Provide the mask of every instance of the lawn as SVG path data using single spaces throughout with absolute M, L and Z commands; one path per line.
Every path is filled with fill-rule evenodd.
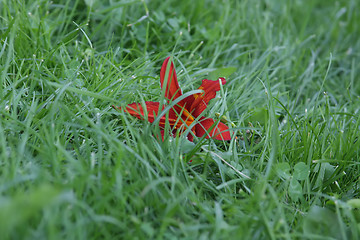
M 3 239 L 360 239 L 360 58 L 360 3 L 356 0 L 277 1 L 195 0 L 190 1 L 134 0 L 115 1 L 77 0 L 46 1 L 42 0 L 2 0 L 0 5 L 0 232 Z M 169 55 L 172 60 L 184 95 L 196 94 L 203 79 L 215 80 L 225 76 L 226 81 L 204 111 L 204 115 L 229 126 L 232 138 L 227 141 L 197 136 L 190 142 L 185 133 L 158 137 L 161 129 L 156 123 L 140 120 L 124 111 L 113 109 L 112 105 L 123 107 L 135 102 L 143 105 L 148 101 L 165 103 L 164 93 L 160 85 L 160 67 Z M 165 129 L 169 130 L 171 124 L 165 123 Z

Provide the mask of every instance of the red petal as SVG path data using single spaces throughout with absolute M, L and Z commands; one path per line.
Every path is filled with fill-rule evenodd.
M 194 138 L 192 134 L 190 132 L 187 137 L 188 140 L 192 142 L 193 142 L 193 138 Z
M 160 130 L 160 134 L 162 135 L 158 136 L 160 135 L 156 135 L 157 139 L 160 140 L 164 141 L 164 130 Z
M 177 79 L 176 73 L 173 62 L 170 62 L 170 65 L 169 63 L 170 57 L 168 57 L 163 63 L 160 73 L 160 79 L 161 87 L 163 90 L 164 84 L 166 84 L 165 97 L 169 100 L 173 100 L 181 96 L 182 92 L 179 86 Z M 166 76 L 165 77 L 167 71 L 168 75 Z
M 139 103 L 134 103 L 127 105 L 127 106 L 124 110 L 120 107 L 114 107 L 120 110 L 123 110 L 127 112 L 133 116 L 137 117 L 138 119 L 145 120 L 145 115 L 144 110 L 141 104 Z M 148 101 L 146 102 L 145 102 L 147 114 L 147 120 L 150 122 L 154 122 L 154 121 L 157 116 L 159 112 L 159 102 L 152 102 Z M 159 124 L 162 128 L 163 127 L 165 126 L 165 122 L 168 121 L 171 126 L 175 124 L 177 117 L 176 113 L 171 109 L 170 108 L 168 120 L 165 115 L 160 118 Z M 164 111 L 165 106 L 162 106 L 160 113 L 163 109 Z
M 118 107 L 116 107 L 120 110 L 124 110 L 133 116 L 134 116 L 140 119 L 144 120 L 145 115 L 144 110 L 142 104 L 138 103 L 133 103 L 128 105 L 127 106 L 125 109 Z M 159 103 L 157 102 L 145 102 L 148 119 L 146 119 L 150 122 L 153 122 L 156 117 L 159 110 Z
M 201 137 L 205 134 L 207 134 L 206 138 L 212 137 L 218 140 L 231 140 L 229 129 L 225 124 L 221 122 L 217 123 L 217 125 L 213 127 L 211 131 L 209 133 L 208 130 L 217 122 L 213 119 L 209 118 L 203 118 L 202 116 L 199 123 L 195 125 L 196 136 Z
M 212 99 L 216 96 L 216 92 L 220 90 L 220 84 L 219 80 L 223 86 L 226 82 L 227 81 L 223 78 L 218 78 L 220 79 L 218 80 L 214 80 L 216 81 L 206 79 L 202 80 L 202 84 L 199 88 L 199 89 L 205 91 L 202 93 L 198 93 L 188 97 L 185 100 L 188 111 L 195 117 L 197 117 L 206 109 L 207 105 L 211 99 Z

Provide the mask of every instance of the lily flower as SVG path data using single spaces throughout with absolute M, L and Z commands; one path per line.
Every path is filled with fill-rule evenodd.
M 193 141 L 193 135 L 200 137 L 204 136 L 206 133 L 206 138 L 213 138 L 219 140 L 230 140 L 231 138 L 228 126 L 221 122 L 215 121 L 214 119 L 205 117 L 200 114 L 207 108 L 209 101 L 216 96 L 216 92 L 220 90 L 220 84 L 225 84 L 226 80 L 223 77 L 215 81 L 206 79 L 202 80 L 202 84 L 198 89 L 200 92 L 187 96 L 176 103 L 173 107 L 169 109 L 167 117 L 163 113 L 159 120 L 159 125 L 162 130 L 161 133 L 163 138 L 166 121 L 168 122 L 174 135 L 178 130 L 180 135 L 187 129 L 191 127 L 191 133 L 188 134 L 188 140 Z M 160 78 L 161 88 L 165 90 L 165 97 L 168 105 L 183 95 L 178 82 L 173 62 L 171 62 L 169 56 L 163 63 L 160 73 Z M 125 109 L 114 105 L 113 108 L 125 111 L 139 119 L 146 120 L 152 123 L 166 107 L 166 106 L 158 102 L 146 101 L 144 106 L 140 103 L 133 103 L 128 105 Z

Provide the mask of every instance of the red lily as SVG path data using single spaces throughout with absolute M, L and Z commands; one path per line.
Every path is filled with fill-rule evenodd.
M 216 121 L 211 118 L 199 117 L 201 113 L 205 110 L 210 100 L 216 96 L 216 92 L 220 90 L 220 83 L 225 85 L 226 81 L 224 78 L 220 78 L 215 81 L 205 79 L 202 80 L 202 84 L 199 88 L 202 92 L 191 95 L 181 100 L 169 110 L 168 117 L 162 116 L 159 121 L 159 125 L 163 130 L 165 127 L 165 123 L 168 122 L 174 133 L 180 128 L 180 134 L 195 121 L 196 121 L 191 130 L 197 137 L 202 137 L 205 133 L 207 138 L 211 137 L 218 140 L 230 140 L 231 138 L 228 126 L 219 121 L 215 126 Z M 160 75 L 161 89 L 166 85 L 165 96 L 168 102 L 173 101 L 182 96 L 182 92 L 179 86 L 173 62 L 169 64 L 170 56 L 164 62 L 161 69 Z M 160 103 L 148 101 L 145 102 L 147 113 L 147 119 L 149 122 L 153 122 L 161 111 L 165 109 L 164 105 L 160 109 Z M 130 114 L 140 119 L 144 119 L 145 117 L 143 106 L 139 103 L 132 103 L 127 106 L 125 110 Z M 190 132 L 187 137 L 191 141 L 193 141 L 193 136 Z M 113 107 L 123 111 L 123 108 L 113 106 Z M 164 133 L 162 130 L 162 136 Z

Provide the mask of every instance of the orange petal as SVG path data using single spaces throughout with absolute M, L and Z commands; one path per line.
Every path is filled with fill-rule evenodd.
M 176 73 L 173 62 L 171 62 L 169 56 L 163 63 L 160 73 L 160 79 L 161 87 L 163 90 L 164 84 L 166 84 L 165 97 L 169 100 L 173 100 L 181 96 L 182 92 L 179 86 L 177 79 Z M 166 72 L 168 72 L 168 74 L 166 77 Z M 169 60 L 170 61 L 170 65 L 169 62 Z
M 195 117 L 197 117 L 206 109 L 208 102 L 216 96 L 216 92 L 220 90 L 220 80 L 222 85 L 226 84 L 226 80 L 223 78 L 219 78 L 219 80 L 214 80 L 216 81 L 206 79 L 202 80 L 202 84 L 199 88 L 199 90 L 203 90 L 205 92 L 195 94 L 185 99 L 186 104 L 188 111 Z
M 218 122 L 216 126 L 215 125 L 210 132 L 209 129 L 214 125 L 216 121 L 214 119 L 208 118 L 203 118 L 202 116 L 199 123 L 195 125 L 196 136 L 201 137 L 205 134 L 206 134 L 206 138 L 212 137 L 213 138 L 219 140 L 231 140 L 229 129 L 224 123 L 220 122 Z

